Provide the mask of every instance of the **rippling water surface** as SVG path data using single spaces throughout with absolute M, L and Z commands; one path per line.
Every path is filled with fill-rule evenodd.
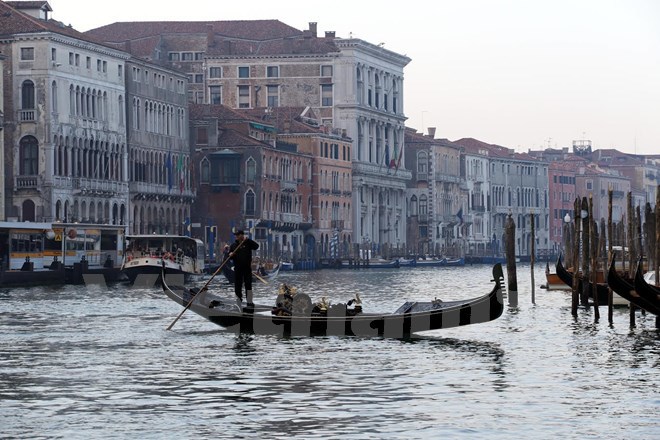
M 357 438 L 540 438 L 659 439 L 660 433 L 660 339 L 653 316 L 637 315 L 637 327 L 630 329 L 627 309 L 615 310 L 613 327 L 607 323 L 607 309 L 601 308 L 601 323 L 593 324 L 593 310 L 581 308 L 577 320 L 570 315 L 570 295 L 536 289 L 536 305 L 531 304 L 529 267 L 518 267 L 520 296 L 518 309 L 506 308 L 502 317 L 491 323 L 429 332 L 406 340 L 346 337 L 285 338 L 231 334 L 190 312 L 183 315 L 171 331 L 165 330 L 182 309 L 156 289 L 134 289 L 125 285 L 0 290 L 0 437 L 5 438 Z M 345 302 L 359 291 L 365 310 L 393 311 L 406 300 L 457 299 L 479 296 L 490 290 L 490 267 L 477 266 L 461 268 L 436 268 L 298 272 L 282 273 L 275 284 L 254 286 L 258 303 L 271 302 L 279 282 L 291 283 L 315 299 L 326 295 L 334 302 Z M 211 285 L 230 294 L 230 287 L 214 279 Z M 545 281 L 541 268 L 536 271 L 537 286 Z

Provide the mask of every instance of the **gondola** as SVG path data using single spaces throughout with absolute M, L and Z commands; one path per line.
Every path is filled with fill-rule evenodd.
M 559 278 L 563 282 L 570 288 L 572 288 L 573 278 L 573 274 L 564 268 L 560 254 L 556 264 L 556 273 Z M 596 290 L 598 297 L 598 301 L 599 305 L 608 305 L 608 287 L 606 283 L 596 283 Z M 578 292 L 581 296 L 586 288 L 589 293 L 589 297 L 593 298 L 594 289 L 591 282 L 580 277 L 578 281 Z M 618 295 L 614 295 L 613 300 L 613 305 L 627 305 L 626 299 Z
M 282 264 L 278 264 L 275 268 L 269 271 L 264 270 L 259 272 L 252 272 L 265 280 L 274 280 L 278 276 L 281 265 Z M 234 271 L 233 264 L 227 264 L 222 267 L 222 272 L 225 277 L 229 282 L 233 284 L 235 280 L 235 275 Z M 253 281 L 257 281 L 256 277 L 253 275 Z
M 613 291 L 636 306 L 649 312 L 658 315 L 660 311 L 660 303 L 658 300 L 657 295 L 642 295 L 640 289 L 629 281 L 619 275 L 615 268 L 615 259 L 613 256 L 608 272 L 607 283 Z M 641 265 L 638 265 L 638 272 L 641 277 Z M 636 275 L 635 281 L 637 281 L 637 277 Z
M 345 304 L 332 305 L 323 310 L 312 304 L 309 297 L 302 293 L 295 294 L 291 302 L 292 308 L 288 310 L 283 310 L 282 295 L 278 296 L 275 307 L 268 307 L 261 305 L 240 308 L 233 299 L 220 299 L 206 292 L 198 294 L 194 291 L 180 286 L 169 286 L 165 280 L 162 284 L 164 292 L 169 298 L 214 323 L 236 333 L 244 333 L 304 336 L 327 335 L 407 337 L 416 332 L 462 326 L 496 320 L 503 312 L 503 275 L 501 264 L 496 264 L 493 269 L 494 285 L 490 293 L 473 299 L 454 301 L 406 302 L 393 313 L 364 313 L 358 296 Z
M 659 316 L 660 306 L 660 288 L 647 283 L 642 273 L 641 265 L 638 265 L 634 280 L 634 287 L 639 296 L 652 306 L 655 311 L 647 309 L 646 310 Z

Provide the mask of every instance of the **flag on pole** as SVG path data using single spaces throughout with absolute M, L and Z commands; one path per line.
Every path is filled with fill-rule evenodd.
M 181 153 L 178 158 L 177 171 L 179 176 L 180 192 L 183 193 L 184 187 L 184 173 L 183 160 L 183 156 Z
M 462 207 L 458 210 L 457 216 L 459 220 L 459 225 L 462 225 L 463 223 L 463 212 Z

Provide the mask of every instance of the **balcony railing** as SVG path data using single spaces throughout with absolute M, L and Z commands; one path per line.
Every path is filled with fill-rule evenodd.
M 344 220 L 332 220 L 331 223 L 331 227 L 334 229 L 343 230 L 344 228 Z
M 26 176 L 15 176 L 14 188 L 19 189 L 35 189 L 39 188 L 40 178 L 38 175 L 30 175 Z
M 282 191 L 289 192 L 295 192 L 297 189 L 297 183 L 298 182 L 294 181 L 285 180 L 280 182 L 280 187 Z
M 36 110 L 32 109 L 33 110 L 19 110 L 18 118 L 20 122 L 32 122 L 36 121 Z
M 448 174 L 440 172 L 436 172 L 435 175 L 435 180 L 439 182 L 443 182 L 460 183 L 460 177 L 458 176 Z

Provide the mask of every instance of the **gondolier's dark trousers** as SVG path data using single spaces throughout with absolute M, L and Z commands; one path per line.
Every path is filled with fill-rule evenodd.
M 235 268 L 235 295 L 240 298 L 243 299 L 242 289 L 244 283 L 246 290 L 252 290 L 252 273 L 250 269 Z

